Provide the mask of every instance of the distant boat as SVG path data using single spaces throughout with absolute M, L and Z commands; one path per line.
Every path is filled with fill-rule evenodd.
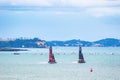
M 79 56 L 78 63 L 85 63 L 84 56 L 83 58 L 82 49 L 80 45 L 79 47 Z
M 49 49 L 49 59 L 48 63 L 52 64 L 56 63 L 54 56 L 54 54 L 52 52 L 52 46 L 50 46 Z
M 20 55 L 20 53 L 16 53 L 18 52 L 14 53 L 14 55 Z

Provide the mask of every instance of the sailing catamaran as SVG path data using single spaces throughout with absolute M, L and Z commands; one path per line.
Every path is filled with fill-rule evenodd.
M 82 49 L 80 45 L 79 47 L 79 56 L 78 63 L 85 63 L 84 58 L 82 53 Z
M 52 52 L 52 46 L 50 46 L 49 49 L 49 59 L 48 63 L 52 64 L 56 63 L 54 56 L 54 54 Z

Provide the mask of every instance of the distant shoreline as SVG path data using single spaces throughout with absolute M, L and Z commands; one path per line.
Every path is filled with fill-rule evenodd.
M 0 48 L 0 51 L 29 51 L 26 49 L 22 49 L 10 48 Z
M 16 48 L 14 49 L 19 48 L 17 49 L 22 48 L 46 48 L 48 46 L 77 46 L 81 45 L 83 47 L 120 47 L 120 39 L 109 38 L 103 39 L 96 41 L 93 42 L 81 40 L 79 39 L 75 39 L 64 41 L 54 40 L 56 41 L 50 41 L 42 40 L 38 38 L 35 38 L 31 39 L 19 39 L 4 41 L 0 41 L 0 48 Z

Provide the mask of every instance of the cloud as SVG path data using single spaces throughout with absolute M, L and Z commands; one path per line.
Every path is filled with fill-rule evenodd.
M 93 15 L 97 17 L 110 16 L 116 15 L 120 15 L 120 7 L 115 8 L 117 7 L 97 7 L 95 8 L 90 8 L 85 11 L 85 13 L 88 13 Z
M 68 6 L 81 7 L 85 7 L 100 6 L 113 6 L 120 5 L 120 0 L 1 0 L 0 3 L 1 4 L 17 5 L 22 5 L 37 6 L 57 6 L 55 5 L 62 6 Z
M 18 5 L 29 6 L 50 6 L 51 5 L 49 0 L 1 0 L 0 2 L 1 6 L 2 4 L 7 5 L 13 5 L 20 6 Z
M 71 5 L 75 6 L 86 7 L 93 7 L 102 6 L 100 7 L 105 6 L 111 6 L 120 5 L 120 3 L 117 2 L 120 2 L 120 1 L 116 1 L 104 0 L 71 0 L 69 1 Z
M 97 17 L 105 16 L 110 15 L 108 16 L 112 15 L 116 15 L 119 14 L 120 16 L 120 0 L 0 0 L 0 10 L 18 11 L 38 11 L 45 12 L 43 11 L 48 12 L 54 12 L 58 14 L 75 13 L 79 14 L 80 13 L 84 13 L 89 14 L 89 13 Z

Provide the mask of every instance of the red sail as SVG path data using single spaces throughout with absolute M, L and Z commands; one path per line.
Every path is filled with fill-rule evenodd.
M 56 63 L 54 56 L 54 54 L 52 52 L 52 46 L 50 46 L 49 51 L 49 59 L 48 63 Z

